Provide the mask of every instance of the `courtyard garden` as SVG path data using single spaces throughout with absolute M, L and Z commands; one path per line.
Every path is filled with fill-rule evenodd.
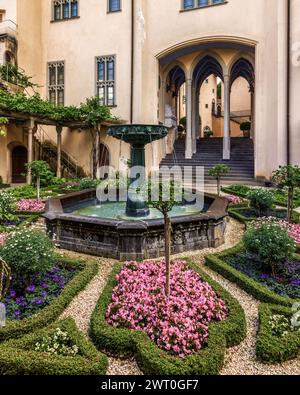
M 41 215 L 45 212 L 47 199 L 70 192 L 95 188 L 100 181 L 90 179 L 57 181 L 46 165 L 38 164 L 46 170 L 48 181 L 44 181 L 45 174 L 34 178 L 32 186 L 3 189 L 0 193 L 0 290 L 1 294 L 0 329 L 0 374 L 71 374 L 75 375 L 128 374 L 188 375 L 237 374 L 298 374 L 300 341 L 299 318 L 300 289 L 299 218 L 296 212 L 297 202 L 285 208 L 276 204 L 276 191 L 263 188 L 249 188 L 247 193 L 240 193 L 237 185 L 228 188 L 222 198 L 228 200 L 230 217 L 225 236 L 225 243 L 218 247 L 171 255 L 169 243 L 165 243 L 165 259 L 121 262 L 113 259 L 90 256 L 56 249 L 56 241 L 46 234 Z M 166 240 L 171 240 L 169 213 L 176 202 L 172 193 L 169 203 L 155 205 L 165 214 Z

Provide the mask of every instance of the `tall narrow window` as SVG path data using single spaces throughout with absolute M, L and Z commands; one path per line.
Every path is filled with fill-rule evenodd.
M 110 12 L 114 12 L 121 11 L 121 0 L 108 0 L 108 11 Z
M 78 0 L 53 0 L 53 20 L 57 21 L 61 20 L 70 19 L 78 17 Z
M 96 58 L 97 79 L 96 83 L 97 89 L 97 94 L 99 98 L 102 105 L 109 106 L 115 106 L 115 56 L 102 56 Z
M 64 72 L 65 71 L 64 62 L 52 62 L 48 64 L 48 98 L 51 103 L 59 106 L 63 106 L 64 104 L 65 77 Z

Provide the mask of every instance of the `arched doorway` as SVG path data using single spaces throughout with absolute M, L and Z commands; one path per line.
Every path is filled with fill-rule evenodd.
M 12 162 L 12 183 L 25 183 L 26 181 L 26 168 L 25 166 L 27 162 L 28 154 L 27 150 L 24 146 L 18 145 L 18 146 L 14 147 L 11 154 Z
M 109 166 L 110 164 L 110 154 L 108 149 L 106 145 L 102 143 L 100 143 L 99 150 L 99 167 Z

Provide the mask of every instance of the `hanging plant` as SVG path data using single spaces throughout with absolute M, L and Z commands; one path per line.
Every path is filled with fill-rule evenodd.
M 0 118 L 0 137 L 6 137 L 7 133 L 6 126 L 9 122 L 7 118 L 1 117 Z

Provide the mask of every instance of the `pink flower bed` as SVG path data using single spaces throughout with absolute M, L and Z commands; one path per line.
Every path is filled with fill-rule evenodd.
M 3 246 L 5 242 L 9 235 L 8 233 L 1 233 L 0 236 L 0 246 Z
M 280 226 L 288 230 L 290 236 L 295 240 L 296 244 L 299 244 L 300 246 L 300 225 L 298 224 L 289 224 L 288 222 L 284 221 L 279 221 Z
M 229 203 L 234 204 L 239 204 L 243 201 L 242 200 L 240 197 L 232 195 L 226 195 L 222 197 L 226 198 L 225 199 L 229 201 Z
M 117 328 L 125 328 L 133 330 L 140 330 L 146 333 L 153 342 L 160 348 L 176 356 L 183 358 L 201 349 L 207 344 L 209 323 L 214 320 L 219 321 L 226 319 L 228 310 L 223 300 L 218 297 L 210 285 L 202 280 L 198 274 L 187 267 L 183 261 L 173 261 L 171 272 L 171 294 L 168 300 L 165 295 L 165 262 L 148 261 L 143 263 L 127 262 L 121 272 L 117 277 L 118 284 L 114 290 L 111 303 L 108 308 L 106 318 L 108 323 Z
M 45 204 L 44 202 L 32 199 L 21 199 L 17 204 L 17 210 L 20 211 L 39 212 L 43 212 L 45 209 Z

